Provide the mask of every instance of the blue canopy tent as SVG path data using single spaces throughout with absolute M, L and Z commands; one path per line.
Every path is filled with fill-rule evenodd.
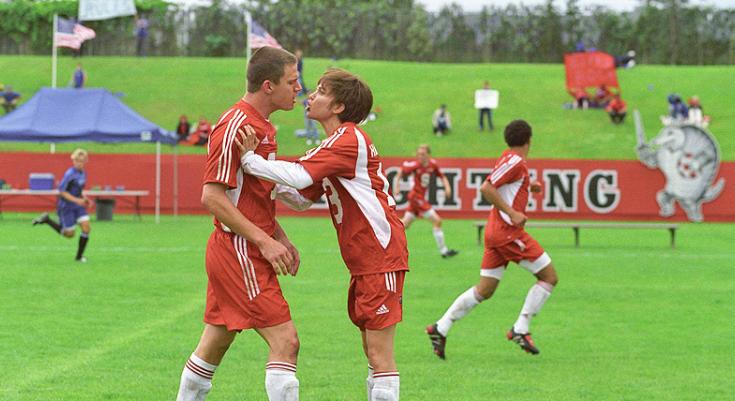
M 176 136 L 140 116 L 107 90 L 102 88 L 82 89 L 62 89 L 42 88 L 31 99 L 16 110 L 0 118 L 0 141 L 46 142 L 51 143 L 92 141 L 106 143 L 137 142 L 147 142 L 156 143 L 156 189 L 155 210 L 157 223 L 160 215 L 160 177 L 161 173 L 160 143 L 177 144 Z M 176 179 L 174 179 L 174 203 L 176 200 Z

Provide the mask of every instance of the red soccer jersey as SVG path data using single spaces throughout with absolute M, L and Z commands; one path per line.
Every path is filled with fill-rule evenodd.
M 274 160 L 277 152 L 276 129 L 269 121 L 264 118 L 249 104 L 241 100 L 222 115 L 210 136 L 208 144 L 208 153 L 204 179 L 204 183 L 221 183 L 227 186 L 227 195 L 232 202 L 245 217 L 269 235 L 273 234 L 275 230 L 275 202 L 271 195 L 275 184 L 242 173 L 239 150 L 234 142 L 238 129 L 247 123 L 253 127 L 260 142 L 256 152 L 265 159 Z M 215 218 L 214 222 L 215 226 L 229 233 L 230 229 Z
M 344 123 L 334 131 L 332 135 L 298 161 L 310 175 L 315 183 L 321 183 L 321 189 L 316 185 L 301 192 L 306 196 L 315 199 L 326 193 L 342 256 L 347 267 L 354 276 L 404 270 L 408 270 L 407 258 L 408 254 L 404 227 L 395 211 L 395 201 L 388 193 L 389 184 L 382 170 L 382 164 L 377 151 L 370 138 L 353 123 Z
M 428 165 L 424 166 L 418 161 L 406 161 L 402 164 L 401 171 L 401 176 L 404 177 L 413 174 L 414 185 L 408 195 L 409 199 L 424 199 L 432 175 L 435 175 L 440 178 L 443 176 L 438 165 L 434 159 L 430 159 Z
M 486 180 L 497 189 L 502 199 L 515 210 L 524 213 L 528 202 L 530 181 L 526 162 L 521 156 L 508 149 L 501 156 L 497 161 L 493 170 Z M 485 244 L 492 247 L 499 247 L 518 238 L 524 231 L 522 227 L 512 225 L 510 217 L 494 206 L 490 212 L 485 233 Z

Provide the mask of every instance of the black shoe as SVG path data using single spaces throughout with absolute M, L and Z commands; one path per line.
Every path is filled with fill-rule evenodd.
M 516 343 L 525 351 L 531 354 L 536 355 L 540 353 L 540 351 L 535 345 L 531 337 L 531 333 L 519 333 L 515 332 L 513 326 L 506 335 L 507 339 Z
M 425 332 L 429 337 L 433 348 L 433 352 L 440 358 L 444 360 L 445 359 L 445 355 L 446 337 L 442 335 L 438 332 L 437 324 L 435 323 L 426 327 Z
M 44 224 L 48 222 L 49 220 L 49 214 L 46 212 L 45 212 L 32 220 L 32 225 L 34 226 L 40 224 Z
M 442 257 L 445 258 L 453 257 L 459 253 L 459 251 L 451 249 L 448 249 L 444 254 L 443 252 Z

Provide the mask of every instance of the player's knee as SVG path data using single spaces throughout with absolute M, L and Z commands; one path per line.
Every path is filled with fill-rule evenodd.
M 481 302 L 483 301 L 490 298 L 494 294 L 495 288 L 491 287 L 481 286 L 477 286 L 476 288 L 475 286 L 476 294 L 476 295 L 483 299 L 479 299 L 477 300 Z
M 537 278 L 541 281 L 545 282 L 553 286 L 557 285 L 559 280 L 554 268 L 550 263 L 548 266 L 543 269 L 537 274 Z

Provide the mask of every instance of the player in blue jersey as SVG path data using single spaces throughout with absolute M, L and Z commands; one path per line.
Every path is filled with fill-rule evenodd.
M 71 156 L 73 164 L 65 173 L 58 188 L 59 196 L 57 203 L 57 211 L 59 222 L 53 220 L 48 213 L 44 213 L 33 220 L 33 225 L 47 224 L 58 233 L 67 238 L 72 238 L 75 233 L 75 228 L 78 223 L 82 227 L 76 257 L 76 261 L 83 263 L 87 261 L 83 254 L 87 244 L 91 228 L 87 208 L 91 206 L 91 201 L 82 192 L 87 179 L 86 173 L 84 169 L 88 161 L 88 154 L 86 150 L 76 149 Z

